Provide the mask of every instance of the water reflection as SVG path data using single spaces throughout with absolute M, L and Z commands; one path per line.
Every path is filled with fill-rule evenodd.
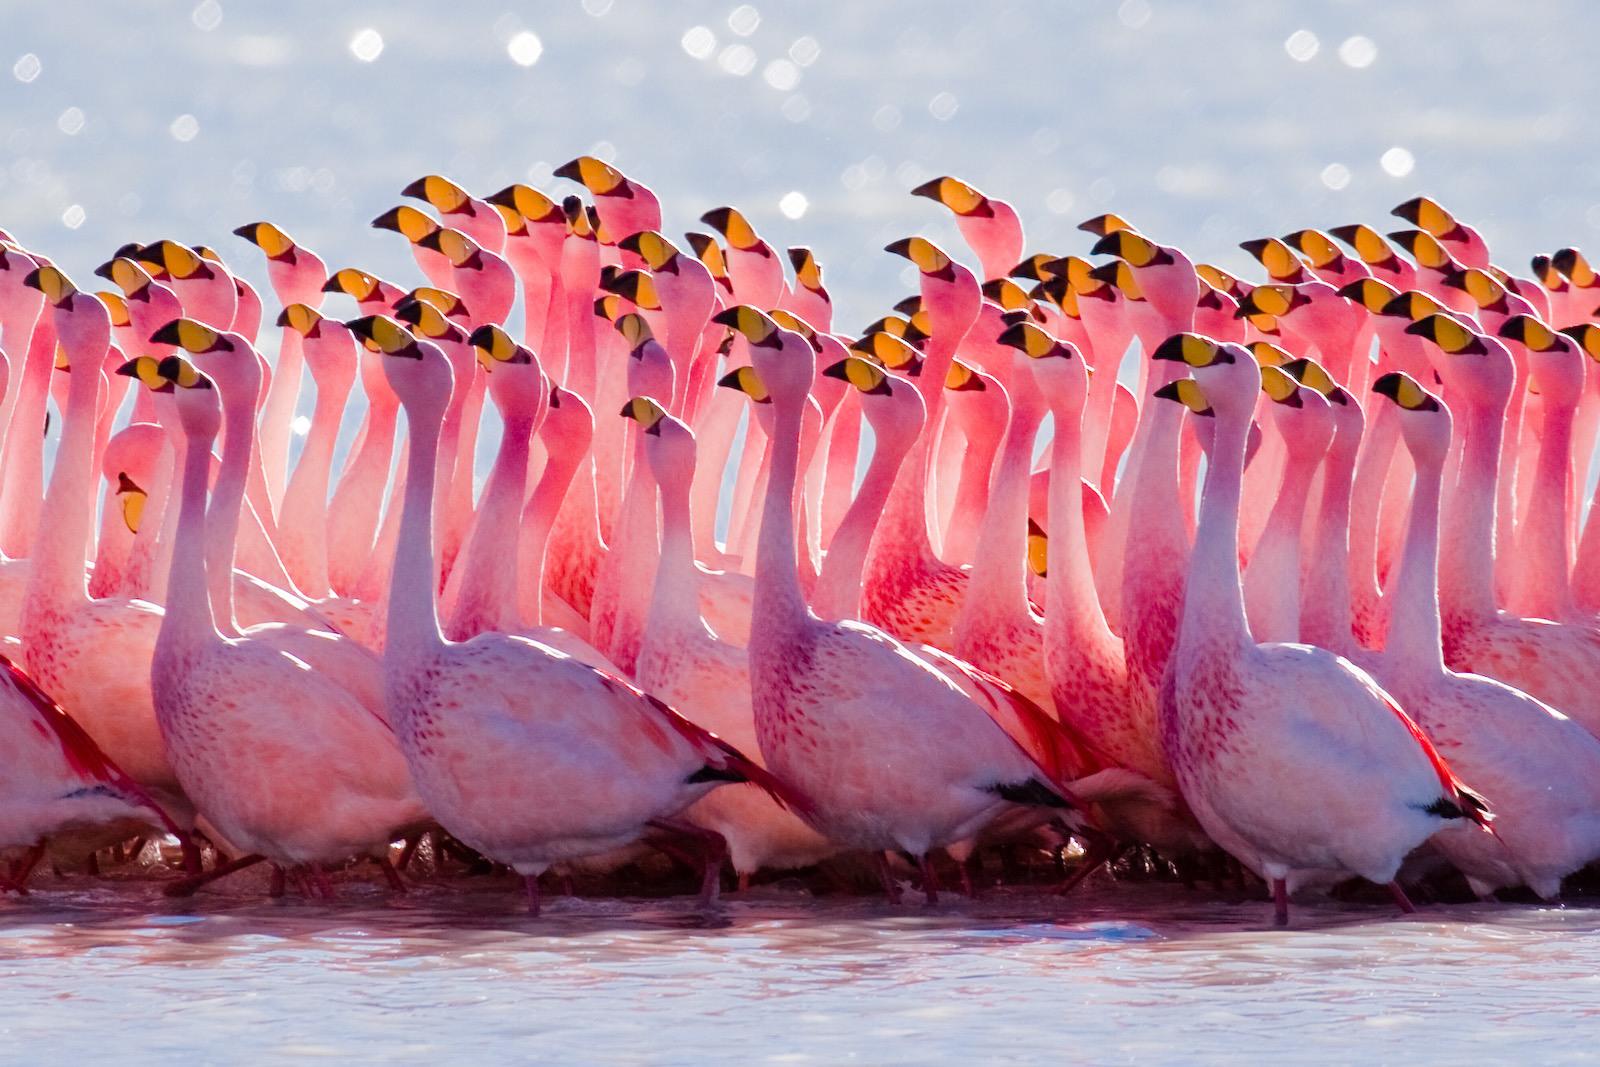
M 1063 901 L 1034 891 L 998 891 L 928 910 L 791 893 L 758 894 L 701 914 L 691 900 L 555 899 L 537 922 L 516 913 L 514 895 L 463 885 L 426 886 L 401 899 L 365 885 L 346 886 L 340 903 L 267 902 L 243 891 L 216 892 L 174 905 L 146 883 L 67 884 L 0 907 L 0 965 L 8 985 L 0 1016 L 8 1049 L 153 1062 L 207 1047 L 230 1061 L 310 1056 L 414 1061 L 464 1058 L 479 1050 L 553 1062 L 1080 1062 L 1135 1059 L 1233 1060 L 1272 1053 L 1303 1062 L 1343 1062 L 1356 1051 L 1387 1062 L 1431 1062 L 1447 1055 L 1524 1060 L 1523 1043 L 1538 1038 L 1540 1060 L 1586 1056 L 1581 1023 L 1600 1010 L 1600 913 L 1593 909 L 1478 905 L 1429 908 L 1412 920 L 1373 907 L 1310 901 L 1296 907 L 1294 930 L 1270 931 L 1265 902 L 1224 901 L 1165 885 L 1110 887 Z

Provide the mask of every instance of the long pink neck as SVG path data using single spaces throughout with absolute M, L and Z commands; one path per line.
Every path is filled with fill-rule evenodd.
M 216 626 L 225 634 L 238 633 L 234 613 L 232 577 L 254 429 L 251 418 L 254 408 L 253 390 L 223 395 L 224 424 L 221 461 L 205 528 L 205 562 Z M 253 573 L 270 580 L 271 574 L 247 567 Z
M 794 501 L 804 406 L 775 399 L 774 452 L 762 513 L 755 575 L 756 591 L 752 615 L 750 649 L 753 660 L 759 655 L 780 655 L 812 620 L 799 582 L 794 512 Z
M 210 473 L 212 438 L 198 436 L 186 437 L 173 560 L 167 580 L 165 610 L 156 648 L 156 664 L 159 671 L 163 665 L 186 659 L 222 639 L 215 623 L 212 597 L 208 592 L 208 559 L 201 546 L 207 546 L 207 485 Z
M 536 626 L 542 623 L 542 600 L 544 593 L 544 573 L 547 548 L 557 517 L 583 459 L 588 453 L 588 442 L 592 433 L 584 433 L 581 440 L 546 440 L 547 460 L 538 484 L 523 508 L 519 537 L 518 596 L 521 618 L 526 624 Z
M 1257 642 L 1293 642 L 1299 640 L 1300 537 L 1306 502 L 1321 455 L 1291 448 L 1278 494 L 1244 580 L 1244 592 L 1251 632 Z
M 39 607 L 62 612 L 87 599 L 85 574 L 86 550 L 93 523 L 93 453 L 98 391 L 101 385 L 100 365 L 105 353 L 71 353 L 76 366 L 71 370 L 67 405 L 55 461 L 43 503 L 51 522 L 51 536 L 36 539 L 26 599 L 29 613 Z
M 1466 431 L 1459 478 L 1447 505 L 1440 555 L 1439 589 L 1443 616 L 1447 620 L 1483 620 L 1493 617 L 1497 611 L 1492 587 L 1496 469 L 1503 429 L 1503 406 L 1469 401 L 1466 406 Z
M 1239 562 L 1239 511 L 1244 463 L 1250 418 L 1217 417 L 1214 437 L 1191 559 L 1176 653 L 1180 665 L 1197 655 L 1241 653 L 1255 645 L 1246 622 Z
M 1014 389 L 1009 422 L 990 489 L 990 495 L 973 554 L 973 563 L 956 628 L 958 647 L 964 644 L 964 637 L 977 631 L 992 633 L 1004 627 L 1029 621 L 1026 579 L 1028 501 L 1034 443 L 1045 408 L 1036 390 L 1013 374 Z
M 1358 612 L 1369 622 L 1375 619 L 1382 597 L 1377 571 L 1380 534 L 1380 510 L 1399 438 L 1399 427 L 1394 407 L 1386 404 L 1375 411 L 1369 430 L 1364 436 L 1353 479 L 1349 532 L 1350 555 L 1347 572 L 1353 613 Z
M 1568 582 L 1571 554 L 1568 533 L 1568 484 L 1572 452 L 1573 408 L 1557 404 L 1547 396 L 1532 496 L 1527 515 L 1516 541 L 1514 609 L 1518 614 L 1558 621 L 1570 616 L 1574 609 Z
M 651 634 L 680 635 L 695 633 L 702 629 L 699 601 L 699 574 L 695 565 L 690 504 L 690 479 L 675 475 L 666 482 L 659 484 L 662 512 L 662 532 L 661 549 L 646 626 Z
M 1340 424 L 1323 466 L 1323 487 L 1311 562 L 1301 583 L 1300 639 L 1347 656 L 1356 650 L 1353 634 L 1349 578 L 1351 490 L 1359 438 L 1359 424 Z
M 282 337 L 277 362 L 273 369 L 265 402 L 260 413 L 260 438 L 261 460 L 270 499 L 275 507 L 282 501 L 287 479 L 290 428 L 301 389 L 304 364 L 303 345 L 304 339 L 297 329 L 287 325 L 282 328 Z
M 56 345 L 56 330 L 54 314 L 41 314 L 33 327 L 10 424 L 13 431 L 7 434 L 4 477 L 0 482 L 0 552 L 11 558 L 27 557 L 33 549 L 41 508 L 41 488 L 43 484 L 43 430 Z M 92 409 L 86 417 L 90 421 L 91 450 L 94 414 Z
M 306 546 L 304 558 L 294 577 L 301 591 L 313 598 L 327 598 L 331 590 L 328 572 L 327 539 L 327 504 L 332 462 L 341 420 L 352 382 L 342 376 L 338 381 L 318 382 L 315 406 L 305 445 L 284 492 L 280 511 L 284 526 L 294 525 L 298 536 Z
M 133 598 L 148 598 L 154 595 L 155 586 L 153 582 L 159 553 L 158 538 L 163 526 L 174 480 L 175 450 L 168 435 L 164 439 L 152 482 L 149 486 L 138 530 L 130 547 L 122 584 L 117 594 Z M 141 388 L 141 394 L 150 392 Z
M 1179 480 L 1183 409 L 1180 404 L 1147 401 L 1139 422 L 1146 435 L 1137 455 L 1130 455 L 1128 484 L 1117 493 L 1112 507 L 1126 507 L 1120 540 L 1101 546 L 1101 558 L 1107 562 L 1096 574 L 1106 581 L 1119 574 L 1117 590 L 1106 589 L 1103 598 L 1117 604 L 1130 665 L 1142 669 L 1154 680 L 1165 667 L 1177 629 L 1175 615 L 1181 597 L 1189 548 L 1189 534 L 1180 500 Z M 1174 378 L 1181 364 L 1145 359 L 1148 383 L 1145 396 Z M 1140 561 L 1132 570 L 1125 565 L 1130 553 Z
M 327 543 L 330 586 L 343 597 L 355 595 L 361 574 L 373 549 L 393 452 L 398 410 L 393 402 L 374 402 L 369 394 L 366 417 L 350 459 L 334 490 L 327 509 L 328 519 Z
M 517 615 L 516 584 L 519 542 L 518 528 L 527 477 L 533 421 L 531 413 L 515 410 L 504 414 L 504 428 L 501 443 L 480 500 L 476 522 L 457 567 L 461 570 L 460 586 L 447 633 L 452 640 L 464 640 L 490 629 L 512 630 L 520 628 Z
M 813 598 L 813 606 L 818 616 L 825 619 L 859 619 L 862 577 L 869 546 L 912 443 L 910 439 L 879 436 L 861 485 L 833 536 L 832 542 L 825 555 Z
M 1383 657 L 1398 671 L 1410 676 L 1435 677 L 1444 673 L 1438 575 L 1441 489 L 1443 472 L 1443 458 L 1426 457 L 1417 464 L 1405 543 L 1393 592 L 1391 622 Z
M 407 678 L 429 669 L 433 658 L 444 644 L 437 617 L 436 584 L 432 538 L 434 491 L 441 419 L 438 415 L 419 418 L 415 409 L 408 408 L 409 442 L 404 497 L 388 592 L 384 655 L 386 672 L 392 689 L 396 677 Z
M 1099 646 L 1115 640 L 1103 614 L 1090 561 L 1087 533 L 1083 517 L 1082 482 L 1082 410 L 1077 407 L 1053 403 L 1054 424 L 1047 508 L 1049 539 L 1045 636 L 1047 648 L 1062 648 Z

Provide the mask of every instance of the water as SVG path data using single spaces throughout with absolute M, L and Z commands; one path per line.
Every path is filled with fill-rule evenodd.
M 340 903 L 265 902 L 254 883 L 212 887 L 190 901 L 165 901 L 153 883 L 40 879 L 43 889 L 0 910 L 0 1061 L 115 1057 L 120 1063 L 338 1061 L 436 1062 L 510 1058 L 549 1063 L 892 1063 L 1351 1062 L 1569 1062 L 1593 1056 L 1585 1028 L 1600 1002 L 1600 909 L 1497 905 L 1433 906 L 1408 919 L 1380 906 L 1297 900 L 1290 931 L 1268 928 L 1269 904 L 1160 885 L 1107 885 L 1061 901 L 1037 889 L 991 890 L 975 901 L 893 907 L 869 898 L 819 898 L 769 887 L 702 913 L 693 900 L 551 899 L 541 920 L 524 918 L 509 882 L 428 884 L 399 899 L 372 885 L 346 883 Z

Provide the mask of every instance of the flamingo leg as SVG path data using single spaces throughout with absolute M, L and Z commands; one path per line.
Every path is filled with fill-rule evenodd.
M 704 871 L 700 896 L 701 907 L 708 907 L 716 901 L 719 893 L 721 869 L 727 853 L 726 839 L 718 832 L 673 819 L 652 819 L 648 824 L 656 828 L 700 839 L 704 844 Z
M 926 897 L 926 903 L 931 906 L 938 903 L 939 883 L 929 854 L 925 853 L 919 858 L 919 862 L 923 880 L 923 887 Z
M 529 918 L 539 918 L 541 906 L 540 899 L 540 888 L 537 874 L 523 875 L 525 893 L 527 904 Z
M 424 835 L 419 833 L 406 838 L 397 866 L 398 870 L 403 872 L 407 870 Z
M 381 856 L 377 858 L 377 862 L 384 874 L 385 878 L 391 889 L 397 893 L 404 894 L 408 891 L 395 866 L 388 860 L 387 856 Z
M 1288 896 L 1285 878 L 1274 878 L 1272 882 L 1272 887 L 1274 903 L 1274 925 L 1284 927 L 1288 926 Z
M 280 898 L 284 896 L 286 891 L 286 881 L 284 869 L 274 863 L 271 872 L 271 878 L 269 886 L 269 898 Z
M 164 895 L 171 897 L 185 897 L 193 895 L 200 887 L 216 880 L 265 860 L 261 854 L 250 854 L 238 859 L 215 866 L 212 871 L 193 875 L 169 883 L 163 890 Z
M 876 866 L 890 903 L 896 905 L 901 904 L 901 896 L 899 887 L 892 875 L 886 853 L 878 851 L 875 855 Z
M 1387 885 L 1392 897 L 1402 913 L 1411 914 L 1416 913 L 1416 908 L 1400 885 L 1397 881 L 1391 881 Z
M 9 888 L 13 888 L 22 896 L 27 896 L 26 883 L 33 870 L 42 858 L 45 852 L 45 845 L 41 842 L 31 847 L 28 852 L 15 863 L 9 875 Z
M 1080 831 L 1080 836 L 1084 836 L 1088 844 L 1083 858 L 1078 867 L 1062 883 L 1055 893 L 1064 897 L 1084 881 L 1096 870 L 1119 859 L 1127 850 L 1128 846 L 1121 845 L 1114 839 L 1106 835 L 1092 832 L 1088 835 L 1083 835 Z
M 738 885 L 737 892 L 742 895 L 747 892 L 750 886 L 750 877 L 749 872 L 738 872 Z
M 184 868 L 187 875 L 197 876 L 203 873 L 203 855 L 201 847 L 191 838 L 186 838 L 181 843 Z

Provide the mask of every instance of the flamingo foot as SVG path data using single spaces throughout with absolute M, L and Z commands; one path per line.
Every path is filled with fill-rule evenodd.
M 1400 885 L 1397 881 L 1390 881 L 1387 886 L 1396 904 L 1403 914 L 1412 914 L 1416 913 L 1416 908 Z
M 1274 878 L 1272 882 L 1274 905 L 1274 925 L 1281 927 L 1288 927 L 1288 896 L 1285 878 Z
M 265 861 L 265 856 L 258 854 L 251 854 L 214 867 L 212 871 L 186 877 L 167 884 L 162 893 L 169 897 L 184 897 L 191 896 L 202 886 L 260 862 Z

